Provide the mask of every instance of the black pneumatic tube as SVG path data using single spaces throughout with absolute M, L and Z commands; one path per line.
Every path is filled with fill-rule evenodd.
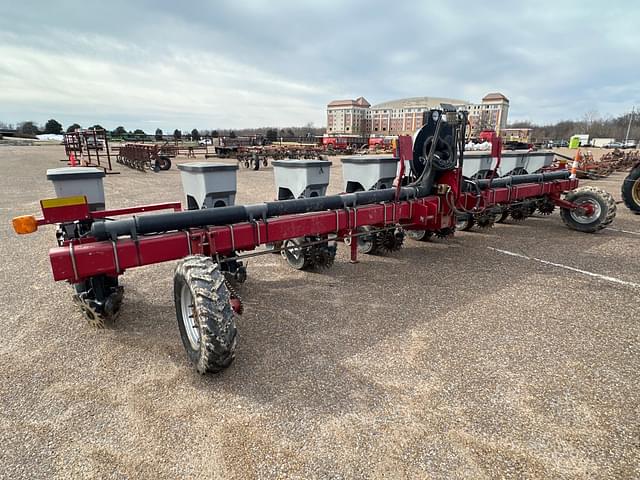
M 225 225 L 286 215 L 334 210 L 384 202 L 390 202 L 395 199 L 396 189 L 384 189 L 338 195 L 287 200 L 244 206 L 233 206 L 208 209 L 148 215 L 114 221 L 94 222 L 91 228 L 91 235 L 99 240 L 124 236 L 131 236 L 165 232 L 190 228 Z M 422 187 L 402 187 L 400 194 L 400 200 L 404 200 L 424 197 L 431 193 L 431 187 Z
M 546 173 L 534 174 L 519 175 L 496 178 L 492 180 L 486 179 L 476 180 L 474 181 L 480 189 L 486 189 L 490 187 L 499 188 L 528 183 L 541 183 L 556 180 L 561 180 L 569 178 L 569 171 L 564 170 Z M 468 190 L 473 189 L 469 185 Z
M 347 194 L 286 200 L 243 206 L 236 206 L 149 215 L 114 221 L 94 222 L 91 228 L 91 235 L 99 240 L 124 236 L 131 236 L 165 232 L 198 227 L 225 225 L 286 215 L 334 210 L 384 202 L 394 201 L 396 191 L 395 189 L 374 190 Z M 492 180 L 480 180 L 474 181 L 480 189 L 497 188 L 527 183 L 538 183 L 569 178 L 569 171 L 558 171 L 548 173 L 503 177 Z M 426 197 L 431 193 L 431 185 L 403 187 L 400 192 L 400 200 Z M 472 185 L 466 184 L 468 191 L 475 189 Z

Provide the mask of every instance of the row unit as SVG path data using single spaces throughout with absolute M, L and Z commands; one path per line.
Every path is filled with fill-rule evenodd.
M 194 162 L 178 165 L 188 209 L 213 208 L 235 204 L 238 166 L 211 162 Z M 310 160 L 293 159 L 273 161 L 275 184 L 278 200 L 324 196 L 329 183 L 331 162 L 326 160 Z M 348 193 L 359 191 L 390 188 L 397 173 L 399 159 L 389 156 L 354 156 L 341 159 L 343 170 L 343 189 Z M 104 171 L 88 167 L 65 167 L 47 170 L 47 178 L 53 182 L 57 197 L 85 195 L 92 210 L 105 209 L 103 182 Z M 498 176 L 516 174 L 535 173 L 553 162 L 553 152 L 508 152 L 503 155 L 498 171 Z M 495 160 L 486 152 L 467 152 L 464 157 L 463 174 L 471 178 L 484 178 L 495 166 Z M 405 172 L 410 169 L 407 161 Z

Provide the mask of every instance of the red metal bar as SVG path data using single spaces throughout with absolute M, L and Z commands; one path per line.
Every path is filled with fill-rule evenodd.
M 118 209 L 104 210 L 91 212 L 91 217 L 96 218 L 109 218 L 107 217 L 126 215 L 136 213 L 148 212 L 168 209 L 172 209 L 175 211 L 181 211 L 182 207 L 180 202 L 166 202 L 164 203 L 152 204 L 143 206 L 133 207 L 129 207 Z
M 37 221 L 38 226 L 57 223 L 72 222 L 76 220 L 80 220 L 99 219 L 131 214 L 171 209 L 175 211 L 181 211 L 182 207 L 180 202 L 167 202 L 163 203 L 153 204 L 148 205 L 118 209 L 94 211 L 90 212 L 87 203 L 83 204 L 50 208 L 42 208 L 43 214 L 43 218 L 38 218 Z
M 130 268 L 180 259 L 190 254 L 228 255 L 241 251 L 250 251 L 263 244 L 277 242 L 298 237 L 336 233 L 340 236 L 348 235 L 359 227 L 368 225 L 381 226 L 400 224 L 413 228 L 435 230 L 452 226 L 454 222 L 454 214 L 442 196 L 431 196 L 409 201 L 367 205 L 356 208 L 283 216 L 272 219 L 139 237 L 137 240 L 126 238 L 115 241 L 97 241 L 78 244 L 74 242 L 50 250 L 50 258 L 55 281 L 66 280 L 76 282 L 84 278 L 101 274 L 118 275 Z M 486 205 L 511 202 L 547 194 L 557 194 L 577 187 L 578 180 L 560 180 L 541 184 L 526 184 L 484 191 L 482 195 Z M 111 215 L 150 210 L 147 206 L 112 211 Z M 466 193 L 460 199 L 470 209 L 477 202 L 472 194 Z M 357 238 L 352 238 L 352 244 L 357 242 Z M 163 205 L 180 205 L 176 203 Z

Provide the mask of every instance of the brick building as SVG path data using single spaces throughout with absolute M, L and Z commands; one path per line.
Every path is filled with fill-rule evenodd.
M 447 103 L 455 105 L 466 104 L 464 100 L 446 98 L 430 97 L 414 97 L 411 98 L 389 101 L 372 106 L 370 110 L 371 118 L 371 128 L 369 133 L 374 136 L 383 135 L 389 135 L 412 134 L 422 126 L 423 116 L 424 112 L 434 108 L 439 108 L 441 103 Z
M 412 134 L 422 126 L 423 113 L 434 108 L 439 108 L 441 103 L 446 103 L 466 107 L 469 112 L 469 119 L 471 126 L 471 135 L 476 136 L 484 129 L 493 129 L 499 131 L 506 127 L 509 104 L 509 100 L 500 93 L 490 93 L 485 96 L 480 104 L 474 104 L 459 99 L 432 97 L 416 97 L 389 101 L 372 106 L 362 97 L 352 100 L 339 100 L 330 102 L 327 107 L 327 135 L 347 134 L 379 136 Z
M 330 102 L 327 106 L 327 134 L 334 134 L 364 135 L 369 133 L 370 127 L 368 115 L 370 106 L 369 102 L 362 97 L 352 100 L 337 100 Z
M 483 130 L 496 130 L 498 133 L 507 126 L 507 121 L 509 106 L 509 101 L 502 93 L 490 93 L 484 96 L 480 104 L 467 104 L 467 108 L 469 112 L 469 122 L 471 125 L 471 135 L 476 136 Z

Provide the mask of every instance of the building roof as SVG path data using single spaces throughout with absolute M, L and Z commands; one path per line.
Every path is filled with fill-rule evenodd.
M 491 92 L 493 93 L 489 93 L 482 98 L 482 101 L 503 100 L 507 102 L 508 103 L 509 101 L 507 97 L 502 94 L 498 92 Z
M 354 100 L 337 100 L 331 101 L 328 105 L 328 107 L 349 106 L 354 106 L 366 108 L 370 107 L 370 103 L 362 96 Z
M 425 108 L 429 109 L 434 108 L 440 108 L 440 103 L 446 103 L 456 105 L 461 105 L 469 103 L 464 100 L 439 97 L 410 97 L 412 98 L 399 99 L 381 103 L 373 106 L 372 109 L 391 109 L 414 108 Z

